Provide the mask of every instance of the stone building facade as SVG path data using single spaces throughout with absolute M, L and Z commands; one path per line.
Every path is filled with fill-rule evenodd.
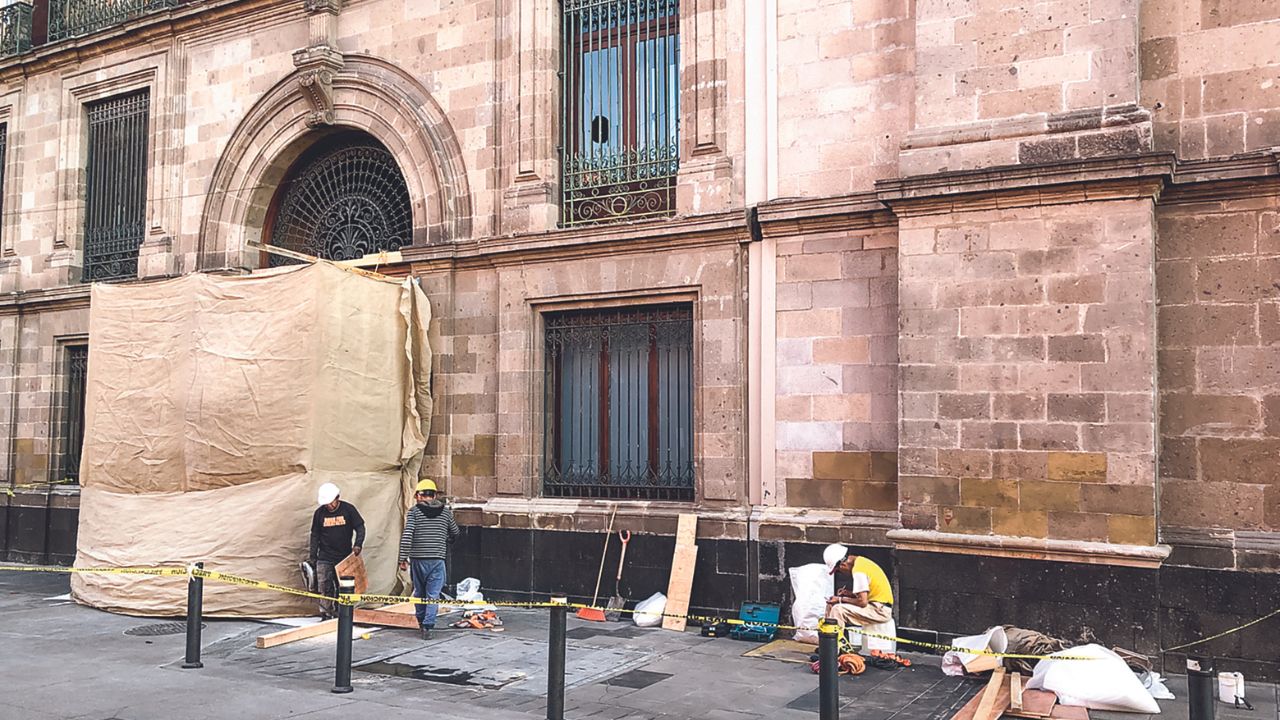
M 678 514 L 700 515 L 694 606 L 725 611 L 748 599 L 785 600 L 787 567 L 817 561 L 822 543 L 848 541 L 889 569 L 898 588 L 898 626 L 931 638 L 1007 622 L 1157 653 L 1270 612 L 1280 591 L 1280 62 L 1280 9 L 1265 0 L 766 0 L 258 0 L 150 1 L 40 0 L 6 6 L 0 19 L 0 123 L 4 129 L 0 278 L 0 423 L 4 553 L 10 560 L 68 562 L 74 550 L 78 386 L 87 334 L 89 279 L 144 281 L 192 272 L 244 272 L 273 262 L 256 244 L 307 234 L 303 187 L 336 207 L 355 158 L 377 158 L 400 210 L 381 202 L 379 272 L 418 277 L 434 303 L 437 398 L 427 472 L 442 480 L 466 529 L 452 573 L 477 575 L 494 592 L 590 594 L 606 525 L 637 532 L 623 583 L 633 596 L 664 589 Z M 1273 622 L 1199 647 L 1253 676 L 1278 679 Z M 312 252 L 347 258 L 352 248 L 320 243 Z

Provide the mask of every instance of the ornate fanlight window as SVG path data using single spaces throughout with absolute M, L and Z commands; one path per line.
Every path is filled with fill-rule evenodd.
M 298 159 L 280 190 L 268 236 L 272 245 L 331 260 L 349 260 L 384 251 L 392 251 L 411 244 L 413 223 L 410 198 L 403 175 L 391 154 L 373 138 L 361 133 L 345 133 L 323 140 Z M 272 255 L 271 265 L 289 264 L 289 260 Z

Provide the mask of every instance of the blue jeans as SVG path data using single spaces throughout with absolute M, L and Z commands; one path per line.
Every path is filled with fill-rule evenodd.
M 445 560 L 439 559 L 410 558 L 411 577 L 414 589 L 414 594 L 417 598 L 438 600 L 442 589 L 445 583 Z M 427 605 L 419 604 L 415 606 L 417 619 L 420 626 L 427 629 L 434 628 L 439 607 L 434 604 Z

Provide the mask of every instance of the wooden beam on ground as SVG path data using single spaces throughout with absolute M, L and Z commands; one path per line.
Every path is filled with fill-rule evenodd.
M 336 618 L 300 627 L 292 628 L 271 633 L 256 638 L 256 648 L 263 649 L 285 644 L 299 640 L 316 637 L 337 631 L 338 622 Z
M 1059 704 L 1053 708 L 1050 718 L 1057 720 L 1089 720 L 1089 713 L 1087 708 L 1079 706 L 1067 706 Z
M 1009 706 L 1009 684 L 1004 668 L 1000 667 L 993 671 L 992 675 L 982 694 L 982 699 L 974 715 L 974 720 L 997 720 Z
M 408 613 L 400 609 L 391 610 L 400 606 L 389 606 L 388 608 L 372 609 L 355 608 L 353 619 L 355 624 L 372 625 L 411 629 L 417 629 L 419 625 L 416 616 L 413 611 L 413 605 L 409 603 L 403 603 L 409 608 Z
M 696 537 L 697 515 L 693 514 L 679 514 L 676 542 L 664 614 L 683 616 L 688 610 L 697 552 Z M 685 630 L 687 622 L 684 617 L 664 617 L 662 628 L 681 632 Z
M 1021 710 L 1023 706 L 1023 696 L 1022 677 L 1019 672 L 1014 672 L 1010 677 L 1010 709 L 1016 711 Z
M 1022 709 L 1011 708 L 1006 714 L 1030 720 L 1042 720 L 1051 716 L 1057 701 L 1057 695 L 1050 691 L 1023 689 L 1022 694 Z

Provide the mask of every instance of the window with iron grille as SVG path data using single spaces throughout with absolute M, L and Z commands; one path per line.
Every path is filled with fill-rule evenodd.
M 679 52 L 679 0 L 562 0 L 561 109 L 562 226 L 669 215 L 674 211 L 675 178 L 678 167 Z
M 136 277 L 139 248 L 144 238 L 146 198 L 149 92 L 145 90 L 87 104 L 88 126 L 83 278 L 86 282 L 130 279 Z
M 73 480 L 78 482 L 85 427 L 85 406 L 88 345 L 65 345 L 64 358 L 62 412 L 61 425 L 59 429 L 60 457 L 58 464 L 59 475 L 52 480 Z
M 543 492 L 545 496 L 693 501 L 694 497 L 692 336 L 692 307 L 686 303 L 633 308 L 552 313 L 545 316 L 545 407 Z

